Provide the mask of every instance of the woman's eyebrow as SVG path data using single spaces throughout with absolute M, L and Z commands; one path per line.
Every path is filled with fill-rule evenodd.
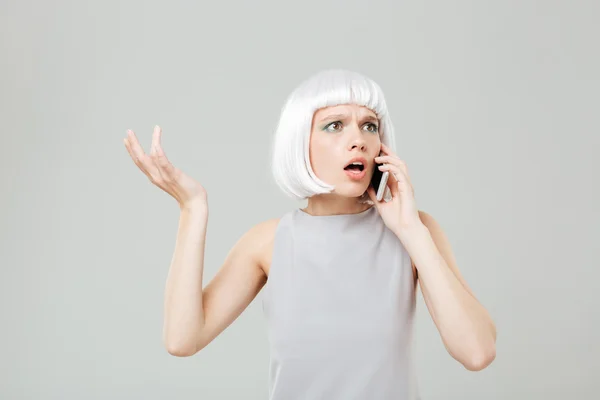
M 321 122 L 323 122 L 336 119 L 342 120 L 348 117 L 347 114 L 331 114 L 321 119 Z M 368 115 L 361 118 L 364 120 L 369 121 L 378 122 L 378 118 L 372 115 Z
M 321 119 L 321 122 L 337 119 L 343 120 L 343 119 L 347 118 L 347 115 L 345 114 L 331 114 Z

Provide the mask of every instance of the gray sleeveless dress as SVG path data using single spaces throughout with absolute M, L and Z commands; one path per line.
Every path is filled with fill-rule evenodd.
M 419 400 L 412 353 L 413 319 L 415 311 L 415 290 L 410 257 L 400 240 L 387 228 L 374 206 L 367 210 L 356 214 L 313 216 L 299 209 L 287 213 L 280 219 L 276 232 L 269 277 L 262 291 L 262 303 L 270 346 L 269 400 Z

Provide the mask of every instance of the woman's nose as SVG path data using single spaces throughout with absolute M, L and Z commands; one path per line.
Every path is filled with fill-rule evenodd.
M 357 148 L 362 151 L 365 151 L 366 149 L 366 145 L 365 140 L 361 138 L 356 138 L 358 139 L 353 139 L 350 144 L 349 149 L 352 150 L 356 148 Z
M 366 143 L 365 139 L 358 128 L 354 127 L 353 129 L 352 127 L 352 137 L 350 140 L 349 149 L 351 150 L 355 148 L 358 148 L 363 151 L 366 149 Z

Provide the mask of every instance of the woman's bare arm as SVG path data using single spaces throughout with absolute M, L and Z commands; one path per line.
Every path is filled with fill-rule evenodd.
M 178 356 L 190 356 L 202 349 L 239 316 L 257 294 L 266 281 L 263 265 L 269 250 L 277 220 L 271 220 L 257 225 L 240 238 L 228 254 L 224 263 L 213 280 L 203 289 L 204 255 L 208 214 L 207 194 L 201 184 L 172 165 L 164 153 L 161 143 L 162 130 L 157 125 L 154 130 L 149 154 L 145 153 L 134 132 L 128 130 L 124 144 L 133 161 L 152 183 L 177 200 L 181 211 L 175 248 L 167 278 L 164 300 L 163 340 L 169 353 Z
M 258 224 L 245 233 L 234 245 L 226 257 L 224 262 L 214 277 L 204 289 L 202 298 L 204 306 L 205 323 L 197 339 L 196 346 L 196 351 L 203 349 L 238 317 L 256 297 L 266 282 L 267 278 L 265 271 L 265 260 L 269 259 L 275 230 L 279 219 L 271 219 Z
M 203 290 L 204 253 L 206 234 L 206 217 L 201 210 L 184 210 L 181 214 L 176 246 L 167 281 L 165 297 L 164 342 L 170 354 L 178 356 L 191 356 L 205 347 L 240 315 L 256 296 L 267 280 L 261 264 L 264 253 L 268 248 L 275 220 L 266 221 L 250 229 L 235 243 L 215 276 Z
M 196 352 L 196 339 L 205 323 L 205 319 L 202 298 L 202 280 L 204 264 L 204 255 L 208 215 L 206 211 L 201 208 L 190 208 L 181 210 L 175 248 L 167 277 L 164 298 L 163 339 L 164 344 L 170 354 L 180 356 L 190 355 Z

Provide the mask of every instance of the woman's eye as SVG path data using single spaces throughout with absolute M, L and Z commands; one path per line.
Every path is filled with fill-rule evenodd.
M 334 127 L 333 131 L 334 130 L 338 130 L 333 126 L 338 126 L 338 129 L 341 128 L 341 123 L 339 122 L 333 122 L 327 125 L 326 125 L 325 129 L 329 131 L 331 131 L 332 130 L 331 127 Z
M 374 133 L 378 132 L 378 127 L 377 125 L 372 123 L 369 123 L 365 125 L 369 131 Z

